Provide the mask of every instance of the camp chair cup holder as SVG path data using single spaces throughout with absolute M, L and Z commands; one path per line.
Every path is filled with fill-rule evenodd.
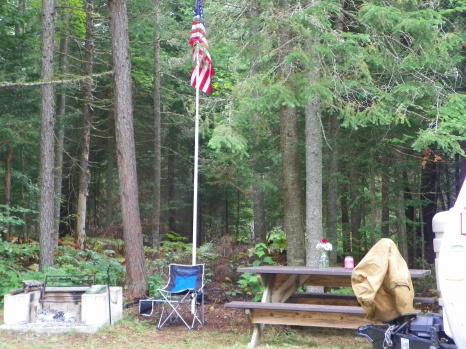
M 205 325 L 204 294 L 203 290 L 204 284 L 204 264 L 190 265 L 170 264 L 169 269 L 169 277 L 167 285 L 163 288 L 157 290 L 160 296 L 156 302 L 162 306 L 157 330 L 161 330 L 166 323 L 173 324 L 179 319 L 190 330 L 192 330 L 197 321 L 201 325 Z

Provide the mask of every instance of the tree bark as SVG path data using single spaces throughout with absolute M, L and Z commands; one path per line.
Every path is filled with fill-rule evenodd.
M 154 21 L 155 26 L 154 51 L 154 123 L 154 161 L 153 166 L 154 170 L 152 206 L 152 224 L 151 222 L 152 231 L 150 237 L 150 242 L 154 248 L 158 248 L 160 244 L 160 219 L 161 175 L 161 116 L 160 93 L 160 81 L 161 77 L 160 70 L 160 25 L 159 21 L 160 9 L 160 0 L 155 0 L 154 3 L 155 16 Z
M 387 172 L 388 168 L 384 171 L 382 171 L 381 180 L 381 200 L 380 204 L 381 210 L 381 229 L 382 237 L 386 238 L 390 238 L 390 211 L 389 207 L 390 199 L 390 178 Z M 384 163 L 387 163 L 387 157 L 384 157 Z
M 129 299 L 143 298 L 147 294 L 148 286 L 146 281 L 142 231 L 139 208 L 134 136 L 131 76 L 131 68 L 129 46 L 128 21 L 126 1 L 122 0 L 108 0 L 112 43 L 113 64 L 115 73 L 114 77 L 115 105 L 115 123 L 120 193 L 125 249 L 126 271 L 126 283 Z
M 169 229 L 172 231 L 177 231 L 176 220 L 176 211 L 175 182 L 176 177 L 175 173 L 175 163 L 176 161 L 175 156 L 177 149 L 177 139 L 175 127 L 171 126 L 169 128 L 169 133 L 167 143 L 170 142 L 170 146 L 167 155 L 167 191 L 169 207 L 168 212 L 168 219 Z
M 350 168 L 350 193 L 351 197 L 350 212 L 350 230 L 351 234 L 346 237 L 348 239 L 344 245 L 345 247 L 344 252 L 348 252 L 352 251 L 354 241 L 361 241 L 359 231 L 361 226 L 362 218 L 362 208 L 360 186 L 360 182 L 359 177 L 354 168 Z
M 266 243 L 267 233 L 265 221 L 265 207 L 264 203 L 265 199 L 264 196 L 264 192 L 260 184 L 256 182 L 253 185 L 253 208 L 254 230 L 254 244 L 262 243 Z
M 284 228 L 287 239 L 287 264 L 294 266 L 305 265 L 306 260 L 304 247 L 305 243 L 304 220 L 304 206 L 302 192 L 302 184 L 300 179 L 299 162 L 298 135 L 297 113 L 295 108 L 283 106 L 280 113 L 281 114 L 280 129 L 283 176 L 284 204 Z
M 300 173 L 298 123 L 298 116 L 296 107 L 288 105 L 284 103 L 280 108 L 280 142 L 282 162 L 284 205 L 284 229 L 287 240 L 287 264 L 292 266 L 305 265 L 306 261 L 305 240 L 305 212 L 303 190 Z M 288 80 L 293 71 L 293 66 L 286 61 L 293 48 L 293 36 L 290 29 L 283 25 L 277 36 L 279 50 L 278 53 L 278 77 L 286 87 L 293 89 L 292 83 Z M 287 11 L 288 2 L 286 1 L 276 10 L 281 11 Z
M 340 124 L 336 116 L 331 116 L 330 121 L 330 130 L 331 144 L 329 165 L 328 174 L 329 172 L 328 183 L 327 214 L 327 239 L 332 242 L 334 249 L 330 256 L 330 262 L 335 266 L 338 248 L 338 238 L 337 234 L 338 228 L 338 198 L 339 192 L 337 176 L 339 172 L 338 158 L 339 154 L 338 133 Z
M 426 165 L 422 168 L 421 187 L 421 199 L 428 203 L 422 207 L 422 221 L 423 225 L 421 228 L 420 239 L 422 246 L 422 256 L 431 263 L 434 263 L 435 259 L 435 254 L 433 250 L 433 242 L 434 234 L 432 230 L 432 220 L 437 211 L 437 197 L 436 186 L 438 180 L 437 165 L 434 161 L 434 156 L 429 150 L 425 152 L 424 156 L 426 160 Z
M 343 251 L 350 251 L 351 244 L 350 241 L 351 233 L 350 214 L 350 210 L 348 201 L 349 191 L 348 185 L 343 184 L 340 196 L 341 216 L 342 243 L 342 247 Z
M 41 161 L 40 170 L 40 192 L 39 215 L 40 243 L 40 260 L 39 267 L 42 272 L 45 267 L 54 265 L 54 243 L 57 239 L 58 232 L 54 229 L 54 86 L 50 84 L 41 85 L 41 138 L 40 157 Z M 42 0 L 42 32 L 41 51 L 42 55 L 41 74 L 42 81 L 46 83 L 52 81 L 53 77 L 55 23 L 55 0 Z
M 84 101 L 83 110 L 83 124 L 81 141 L 80 172 L 78 197 L 77 218 L 76 244 L 77 248 L 84 250 L 84 246 L 86 234 L 87 208 L 87 200 L 91 175 L 89 164 L 90 143 L 91 135 L 91 128 L 94 114 L 93 107 L 92 79 L 87 79 L 83 86 Z M 86 17 L 86 37 L 84 46 L 85 52 L 85 69 L 86 75 L 91 75 L 93 71 L 94 39 L 93 23 L 94 9 L 94 5 L 93 0 L 87 0 Z
M 12 176 L 13 154 L 13 148 L 10 142 L 7 146 L 6 160 L 5 167 L 5 204 L 7 208 L 7 216 L 11 215 L 10 214 L 11 202 L 11 196 Z M 1 230 L 1 241 L 9 241 L 11 234 L 11 226 L 8 222 L 6 225 L 6 231 Z
M 317 243 L 320 242 L 323 236 L 322 211 L 322 127 L 320 115 L 320 101 L 318 97 L 314 97 L 308 101 L 306 111 L 306 206 L 306 233 L 307 241 L 306 266 L 317 267 L 319 262 L 320 252 L 316 248 Z M 317 81 L 316 73 L 312 73 L 310 81 Z
M 263 187 L 261 183 L 263 180 L 263 170 L 261 169 L 260 160 L 261 153 L 260 148 L 260 143 L 256 140 L 260 138 L 258 135 L 254 135 L 254 144 L 251 148 L 255 150 L 252 156 L 252 161 L 254 181 L 253 188 L 253 212 L 254 234 L 253 236 L 255 244 L 261 243 L 265 243 L 267 238 L 266 214 L 265 209 L 265 195 Z M 249 19 L 251 37 L 259 34 L 260 28 L 256 20 L 255 20 L 259 15 L 259 5 L 257 0 L 251 0 L 249 8 Z M 252 75 L 257 75 L 259 72 L 259 68 L 255 61 L 253 61 L 250 69 Z M 253 113 L 254 123 L 260 122 L 258 113 Z
M 54 186 L 54 228 L 58 233 L 56 236 L 57 240 L 53 245 L 58 246 L 59 229 L 61 217 L 60 215 L 61 209 L 62 190 L 63 168 L 63 157 L 65 133 L 64 120 L 66 112 L 66 97 L 65 86 L 62 86 L 61 90 L 57 97 L 56 135 L 55 152 Z M 59 73 L 64 76 L 68 73 L 68 62 L 67 58 L 68 54 L 68 32 L 66 31 L 61 34 L 60 40 L 59 63 Z M 69 19 L 69 11 L 64 11 L 62 15 L 61 19 L 65 24 Z
M 406 221 L 407 223 L 407 218 L 405 212 L 405 207 L 404 188 L 403 181 L 399 181 L 400 185 L 396 187 L 397 193 L 397 198 L 396 196 L 397 204 L 397 209 L 398 227 L 397 232 L 398 236 L 399 248 L 401 254 L 407 262 L 409 257 L 407 226 Z M 397 174 L 397 178 L 403 178 L 402 170 L 398 170 L 396 174 Z
M 113 186 L 114 182 L 113 178 L 114 162 L 114 126 L 113 128 L 114 119 L 112 115 L 109 115 L 109 122 L 107 144 L 107 158 L 106 181 L 106 224 L 108 229 L 113 223 Z

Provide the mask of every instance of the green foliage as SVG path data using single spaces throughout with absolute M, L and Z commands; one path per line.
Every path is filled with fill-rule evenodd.
M 5 294 L 14 289 L 22 287 L 22 281 L 31 279 L 44 282 L 47 275 L 90 274 L 95 275 L 97 284 L 107 284 L 124 286 L 125 281 L 125 269 L 120 260 L 103 255 L 91 250 L 80 251 L 68 246 L 61 246 L 57 248 L 56 254 L 55 265 L 42 272 L 36 271 L 38 266 L 39 258 L 39 247 L 37 243 L 23 244 L 15 244 L 4 242 L 0 242 L 0 279 L 2 279 L 2 283 L 0 283 L 0 290 L 1 294 Z
M 339 287 L 341 288 L 337 288 L 331 289 L 330 293 L 339 294 L 344 294 L 342 295 L 351 294 L 349 295 L 354 294 L 353 289 L 350 287 Z
M 238 281 L 238 285 L 241 290 L 244 294 L 251 295 L 253 296 L 253 301 L 257 301 L 261 299 L 263 290 L 263 286 L 260 281 L 258 274 L 248 273 L 243 273 Z M 254 254 L 257 258 L 252 262 L 252 266 L 267 265 L 272 265 L 276 264 L 273 259 L 269 254 L 269 248 L 265 243 L 260 243 L 255 245 Z
M 431 264 L 426 261 L 418 258 L 416 262 L 419 268 L 431 270 L 431 274 L 424 278 L 417 279 L 413 279 L 413 284 L 416 296 L 425 297 L 435 297 L 439 296 L 437 288 L 436 274 L 435 269 L 435 265 Z
M 26 221 L 22 218 L 33 216 L 38 213 L 34 210 L 21 207 L 11 207 L 7 205 L 0 205 L 0 232 L 7 232 L 9 226 L 11 230 L 13 236 L 15 232 L 15 228 L 21 227 L 26 225 Z
M 6 294 L 13 289 L 21 287 L 23 278 L 22 275 L 28 272 L 28 267 L 38 262 L 39 254 L 39 246 L 36 244 L 28 244 L 24 245 L 5 242 L 0 241 L 0 280 L 3 280 L 0 284 L 0 295 Z M 0 303 L 3 302 L 3 298 L 1 298 Z
M 157 289 L 163 288 L 166 284 L 166 282 L 159 273 L 154 273 L 153 275 L 149 275 L 147 278 L 148 286 L 148 290 L 149 296 L 158 296 Z
M 253 296 L 252 301 L 258 301 L 261 299 L 264 288 L 261 283 L 258 274 L 252 273 L 243 273 L 238 281 L 238 285 L 240 288 L 243 294 Z
M 57 32 L 61 33 L 61 35 L 72 35 L 83 40 L 85 36 L 86 26 L 86 13 L 84 9 L 86 1 L 80 0 L 60 0 L 61 2 L 60 6 L 62 10 L 60 13 L 65 21 L 57 21 Z M 96 17 L 96 13 L 93 13 L 93 16 Z
M 14 212 L 19 212 L 20 210 L 4 205 L 0 205 L 0 232 L 6 232 L 7 230 L 7 226 L 20 226 L 25 224 L 25 222 L 20 218 L 11 214 Z
M 56 262 L 53 267 L 49 268 L 44 274 L 64 275 L 69 274 L 92 274 L 96 276 L 96 284 L 106 284 L 110 281 L 110 285 L 116 285 L 123 286 L 125 282 L 125 271 L 124 267 L 119 259 L 107 256 L 92 250 L 87 249 L 83 251 L 77 250 L 68 246 L 59 246 L 57 250 Z
M 171 231 L 166 234 L 166 238 L 167 238 L 172 242 L 186 242 L 188 239 L 175 232 Z
M 106 239 L 90 237 L 86 239 L 86 245 L 89 249 L 102 254 L 109 255 L 113 255 L 118 258 L 119 257 L 123 257 L 124 253 L 124 241 L 121 239 Z
M 451 94 L 439 109 L 437 114 L 432 117 L 432 121 L 428 128 L 419 130 L 418 137 L 413 144 L 413 148 L 419 151 L 433 147 L 444 151 L 451 154 L 458 154 L 465 156 L 462 143 L 466 138 L 466 131 L 464 127 L 466 120 L 466 95 L 462 94 Z
M 241 135 L 237 134 L 235 130 L 229 125 L 220 125 L 215 128 L 211 138 L 209 141 L 209 146 L 218 152 L 225 148 L 233 154 L 241 157 L 246 154 L 247 144 L 246 140 Z
M 287 247 L 286 236 L 285 232 L 280 228 L 282 227 L 274 227 L 271 231 L 267 232 L 267 241 L 269 248 L 270 249 L 274 250 L 278 250 L 280 253 L 284 251 Z

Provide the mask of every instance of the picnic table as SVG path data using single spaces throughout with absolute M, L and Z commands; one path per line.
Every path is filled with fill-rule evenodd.
M 250 302 L 236 301 L 225 304 L 225 308 L 239 308 L 245 310 L 254 326 L 252 338 L 248 348 L 253 348 L 258 345 L 265 324 L 273 324 L 340 328 L 355 329 L 367 323 L 366 314 L 358 303 L 355 295 L 342 295 L 330 293 L 314 292 L 297 292 L 304 286 L 345 287 L 351 287 L 351 280 L 352 270 L 339 267 L 321 268 L 315 268 L 303 266 L 259 266 L 238 268 L 239 273 L 257 273 L 264 287 L 264 291 L 261 302 Z M 410 269 L 411 279 L 424 278 L 430 274 L 430 270 Z M 427 298 L 417 298 L 416 302 L 433 302 Z

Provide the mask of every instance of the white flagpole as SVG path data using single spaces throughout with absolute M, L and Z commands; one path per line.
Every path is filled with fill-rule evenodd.
M 195 133 L 194 166 L 194 178 L 193 201 L 193 231 L 192 254 L 192 265 L 196 264 L 197 257 L 196 253 L 197 241 L 197 226 L 198 186 L 198 162 L 199 140 L 199 93 L 200 87 L 199 68 L 199 47 L 197 43 L 195 50 L 195 61 L 196 65 L 195 69 L 196 79 L 196 103 L 195 126 Z

